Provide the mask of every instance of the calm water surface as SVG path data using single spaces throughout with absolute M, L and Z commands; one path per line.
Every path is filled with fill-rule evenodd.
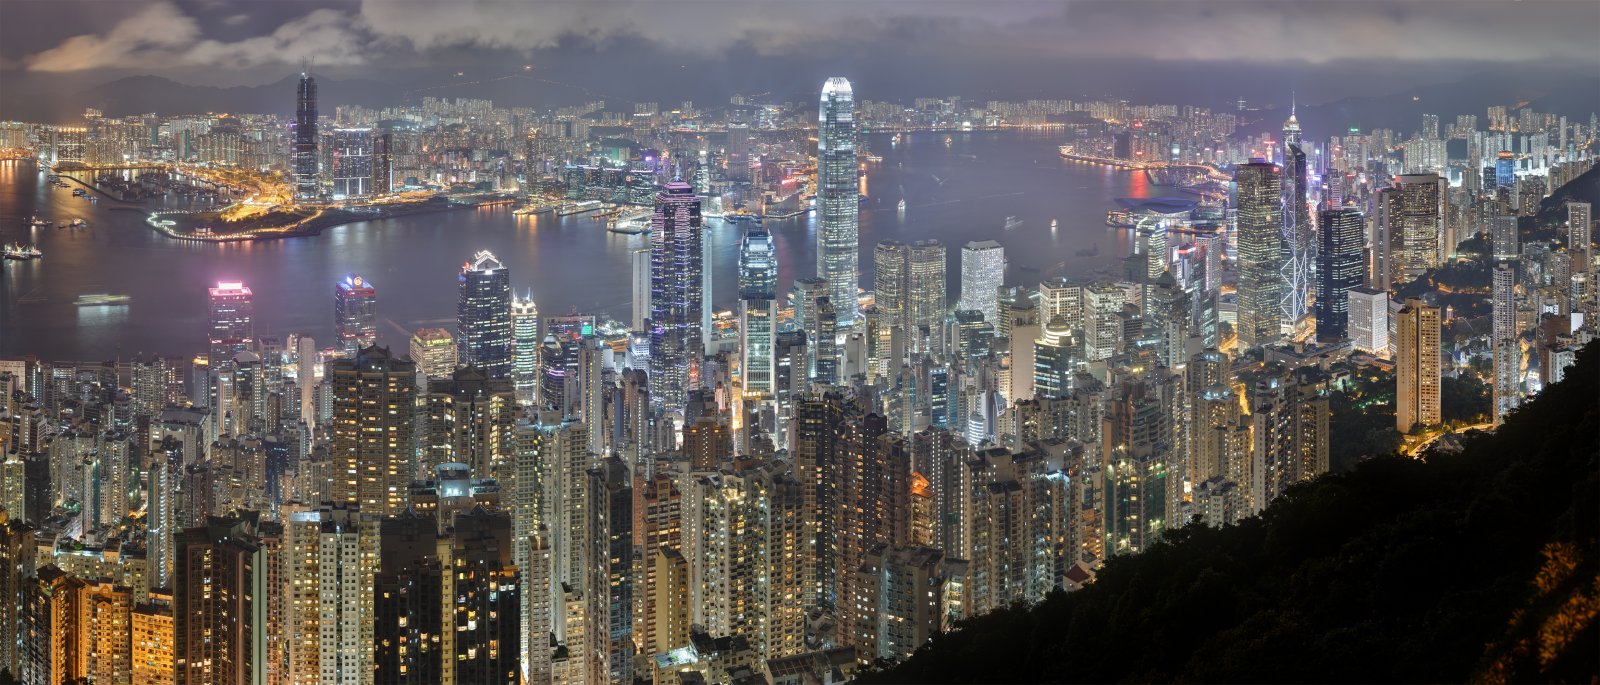
M 5 263 L 0 278 L 0 355 L 34 354 L 56 360 L 99 360 L 135 354 L 192 355 L 205 349 L 207 288 L 219 280 L 243 280 L 254 290 L 257 337 L 280 337 L 296 331 L 331 340 L 334 284 L 346 273 L 360 273 L 374 283 L 379 291 L 380 343 L 405 349 L 410 331 L 425 325 L 454 328 L 457 271 L 476 249 L 493 250 L 510 268 L 517 293 L 531 291 L 543 314 L 596 313 L 626 321 L 630 311 L 629 254 L 649 238 L 609 233 L 602 222 L 580 217 L 515 217 L 508 208 L 457 211 L 345 225 L 312 237 L 228 245 L 195 244 L 165 239 L 143 223 L 150 204 L 136 212 L 114 210 L 120 204 L 103 198 L 97 205 L 48 185 L 30 163 L 0 162 L 0 242 L 34 241 L 45 254 L 43 260 Z M 1105 269 L 1128 251 L 1126 232 L 1107 230 L 1102 220 L 1116 198 L 1170 194 L 1170 189 L 1149 186 L 1144 175 L 1062 160 L 1056 154 L 1057 136 L 1048 132 L 1008 133 L 942 135 L 912 135 L 893 147 L 887 137 L 874 136 L 869 143 L 884 162 L 870 164 L 861 224 L 863 284 L 869 286 L 872 245 L 883 239 L 939 239 L 949 251 L 949 299 L 954 303 L 959 289 L 959 247 L 969 240 L 996 239 L 1007 249 L 1007 284 L 1031 284 L 1051 276 L 1081 276 Z M 780 291 L 796 278 L 815 274 L 815 224 L 810 215 L 767 223 L 778 248 Z M 719 307 L 733 306 L 740 226 L 714 221 L 714 300 Z M 76 297 L 92 293 L 128 294 L 132 303 L 116 307 L 77 307 Z M 81 216 L 91 223 L 90 229 L 28 228 L 25 219 L 36 213 L 61 224 Z M 1018 216 L 1021 225 L 1005 230 L 1006 217 Z M 1078 250 L 1097 248 L 1096 256 L 1078 257 Z M 895 208 L 902 196 L 908 205 L 903 216 Z

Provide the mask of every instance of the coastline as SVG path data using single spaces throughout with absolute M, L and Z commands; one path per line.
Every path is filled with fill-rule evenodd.
M 328 229 L 350 224 L 409 216 L 444 212 L 460 209 L 473 209 L 475 205 L 454 203 L 447 200 L 430 200 L 398 210 L 386 209 L 376 213 L 357 213 L 342 209 L 334 209 L 329 212 L 322 212 L 284 226 L 241 229 L 238 233 L 202 236 L 175 230 L 170 219 L 160 219 L 164 215 L 180 214 L 180 212 L 152 212 L 145 221 L 154 231 L 170 239 L 188 242 L 221 243 L 250 242 L 316 236 Z

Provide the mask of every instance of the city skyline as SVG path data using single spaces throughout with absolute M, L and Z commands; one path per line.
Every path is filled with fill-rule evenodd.
M 585 3 L 349 1 L 66 0 L 66 9 L 0 2 L 0 627 L 0 681 L 208 685 L 686 685 L 1085 680 L 1579 680 L 1593 664 L 1580 645 L 1600 619 L 1581 612 L 1600 537 L 1581 520 L 1600 333 L 1600 263 L 1592 207 L 1600 198 L 1600 102 L 1587 102 L 1595 6 L 1554 3 L 1103 2 Z M 211 83 L 266 86 L 198 90 L 179 84 L 206 65 Z M 39 102 L 12 120 L 17 87 Z

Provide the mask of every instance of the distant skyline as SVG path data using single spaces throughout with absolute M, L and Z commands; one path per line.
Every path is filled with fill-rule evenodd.
M 861 84 L 865 100 L 957 94 L 981 97 L 1061 97 L 1073 92 L 1197 102 L 1257 99 L 1299 88 L 1305 105 L 1474 77 L 1515 83 L 1511 74 L 1600 73 L 1600 52 L 1593 40 L 1600 3 L 1551 1 L 1231 2 L 969 2 L 909 0 L 825 3 L 688 1 L 535 3 L 483 0 L 424 3 L 407 0 L 228 2 L 220 0 L 2 0 L 0 15 L 0 116 L 26 116 L 41 110 L 38 100 L 86 91 L 118 78 L 152 74 L 193 86 L 254 86 L 278 82 L 309 60 L 327 80 L 363 80 L 544 104 L 591 99 L 657 98 L 664 102 L 770 90 L 776 99 L 799 99 L 827 74 L 844 74 Z

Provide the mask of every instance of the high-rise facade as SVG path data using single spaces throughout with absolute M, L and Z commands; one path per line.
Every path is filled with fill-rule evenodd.
M 693 385 L 703 350 L 702 310 L 703 302 L 703 237 L 700 202 L 689 184 L 677 180 L 666 185 L 656 196 L 651 235 L 651 315 L 647 327 L 650 332 L 650 381 L 652 403 L 669 410 L 681 410 Z
M 513 378 L 518 403 L 527 406 L 532 405 L 536 399 L 539 380 L 539 349 L 542 339 L 539 333 L 538 308 L 530 293 L 528 297 L 513 297 L 511 315 L 513 334 Z
M 933 345 L 942 338 L 942 326 L 946 317 L 947 303 L 946 281 L 947 261 L 946 251 L 942 243 L 936 240 L 917 240 L 910 245 L 908 257 L 906 296 L 906 309 L 908 329 L 912 350 L 920 352 L 930 352 Z
M 1439 266 L 1454 246 L 1445 244 L 1445 224 L 1448 181 L 1434 173 L 1398 175 L 1392 187 L 1383 191 L 1379 205 L 1379 223 L 1381 239 L 1375 248 L 1384 254 L 1381 260 L 1383 268 L 1381 287 L 1396 285 L 1415 279 L 1430 269 Z
M 291 165 L 296 199 L 314 199 L 320 195 L 318 141 L 319 143 L 317 96 L 317 85 L 313 75 L 303 72 L 298 82 L 296 114 L 293 126 L 293 142 Z
M 984 320 L 995 326 L 999 324 L 998 310 L 999 290 L 1003 285 L 1005 260 L 1003 247 L 996 241 L 986 240 L 969 242 L 963 247 L 961 255 L 961 290 L 957 306 L 957 310 L 970 310 L 983 312 Z
M 373 346 L 361 350 L 355 358 L 335 361 L 325 375 L 333 388 L 332 456 L 334 461 L 334 495 L 336 501 L 360 506 L 362 511 L 384 515 L 395 515 L 405 510 L 408 502 L 408 486 L 417 475 L 415 465 L 414 419 L 417 404 L 416 366 L 412 361 L 391 356 L 388 348 Z
M 265 551 L 247 519 L 211 517 L 204 526 L 190 528 L 175 536 L 175 682 L 179 685 L 229 685 L 262 682 L 264 630 L 267 568 Z
M 1396 397 L 1396 412 L 1397 430 L 1406 434 L 1417 426 L 1438 424 L 1441 420 L 1440 399 L 1442 354 L 1440 345 L 1441 325 L 1441 313 L 1439 308 L 1426 305 L 1422 300 L 1409 298 L 1397 314 L 1396 328 L 1397 336 L 1395 365 L 1397 382 Z
M 379 516 L 364 508 L 339 504 L 325 504 L 315 509 L 291 512 L 286 516 L 281 564 L 282 577 L 289 580 L 279 592 L 284 592 L 285 647 L 287 682 L 313 682 L 340 685 L 367 685 L 372 683 L 375 635 L 374 578 L 379 562 Z
M 1567 234 L 1568 248 L 1573 257 L 1573 271 L 1588 271 L 1592 237 L 1592 205 L 1587 202 L 1570 202 L 1566 203 L 1568 222 Z
M 1387 291 L 1373 288 L 1355 287 L 1347 291 L 1347 334 L 1356 350 L 1376 355 L 1381 358 L 1388 358 L 1390 354 L 1389 323 L 1389 295 Z
M 1352 207 L 1343 207 L 1319 212 L 1320 242 L 1317 259 L 1315 302 L 1317 339 L 1324 341 L 1344 340 L 1348 332 L 1349 304 L 1348 291 L 1363 284 L 1365 272 L 1363 256 L 1365 223 L 1360 211 Z
M 1283 159 L 1281 187 L 1283 207 L 1283 220 L 1281 238 L 1281 262 L 1280 271 L 1284 288 L 1280 301 L 1280 323 L 1288 333 L 1296 323 L 1307 314 L 1308 295 L 1312 287 L 1310 277 L 1314 252 L 1313 233 L 1307 195 L 1308 171 L 1307 157 L 1301 146 L 1301 130 L 1296 117 L 1292 112 L 1283 129 Z
M 1281 194 L 1281 169 L 1276 165 L 1259 161 L 1237 166 L 1235 173 L 1237 219 L 1238 285 L 1236 331 L 1240 347 L 1254 347 L 1270 345 L 1278 340 L 1282 333 L 1282 302 L 1286 286 L 1282 274 L 1283 250 L 1282 246 L 1283 206 Z
M 511 378 L 513 362 L 512 358 L 513 336 L 511 320 L 511 291 L 509 270 L 490 251 L 480 251 L 474 255 L 473 260 L 464 264 L 459 276 L 458 323 L 458 351 L 459 363 L 480 368 L 491 378 Z
M 821 94 L 818 127 L 818 162 L 816 204 L 818 215 L 818 277 L 827 281 L 828 294 L 841 325 L 848 326 L 853 322 L 856 311 L 859 270 L 859 183 L 856 154 L 854 115 L 854 98 L 850 81 L 841 77 L 831 77 L 824 83 Z
M 371 128 L 338 128 L 333 131 L 332 167 L 330 173 L 333 186 L 332 196 L 334 200 L 361 198 L 373 194 L 373 136 Z
M 373 346 L 376 342 L 377 314 L 377 292 L 372 284 L 359 275 L 351 274 L 337 284 L 335 294 L 335 328 L 339 346 L 347 356 L 354 356 L 361 348 Z
M 886 240 L 878 243 L 874 250 L 874 306 L 886 326 L 899 329 L 904 336 L 908 327 L 907 286 L 909 248 L 904 242 L 897 240 Z
M 417 365 L 417 370 L 429 378 L 445 378 L 450 376 L 457 366 L 458 352 L 455 340 L 448 330 L 440 328 L 420 328 L 411 336 L 409 352 L 411 360 Z
M 777 331 L 777 265 L 775 247 L 770 234 L 759 227 L 746 232 L 741 246 L 739 268 L 739 298 L 741 369 L 744 393 L 765 396 L 774 393 L 775 367 L 774 344 Z
M 1492 354 L 1494 421 L 1497 425 L 1519 403 L 1523 361 L 1520 337 L 1517 325 L 1516 271 L 1511 263 L 1503 262 L 1496 264 L 1492 272 L 1491 295 L 1492 317 L 1490 342 Z
M 215 366 L 233 358 L 235 354 L 252 350 L 255 346 L 253 322 L 253 294 L 250 288 L 239 282 L 219 282 L 217 286 L 209 289 L 209 356 L 211 364 Z

